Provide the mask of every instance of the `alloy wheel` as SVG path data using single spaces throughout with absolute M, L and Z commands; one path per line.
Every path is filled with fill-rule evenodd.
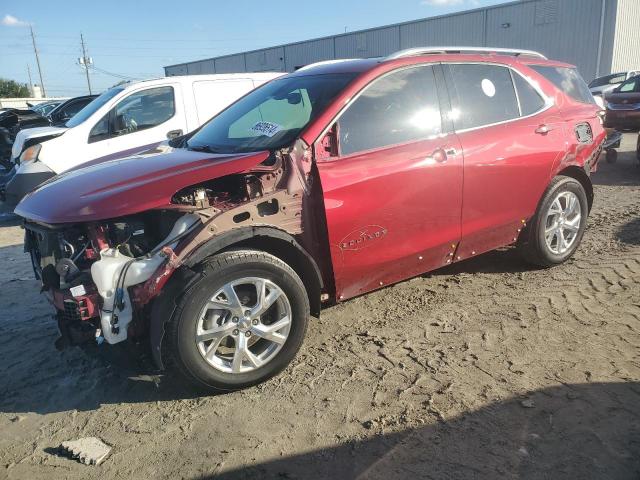
M 201 355 L 208 364 L 222 372 L 236 374 L 251 372 L 263 366 L 275 358 L 285 343 L 289 334 L 292 318 L 290 302 L 281 288 L 268 279 L 255 277 L 246 277 L 227 283 L 213 294 L 201 311 L 198 321 L 195 341 Z
M 580 228 L 582 214 L 580 202 L 576 194 L 570 191 L 563 191 L 557 195 L 551 204 L 547 212 L 545 228 L 545 239 L 548 249 L 553 253 L 557 255 L 562 255 L 571 249 L 577 238 Z

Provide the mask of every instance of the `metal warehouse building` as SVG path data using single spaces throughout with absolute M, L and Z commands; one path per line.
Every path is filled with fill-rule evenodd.
M 276 71 L 293 71 L 304 65 L 322 60 L 382 56 L 407 48 L 419 46 L 476 46 L 518 48 L 537 50 L 551 58 L 576 64 L 586 80 L 613 72 L 640 68 L 640 0 L 523 0 L 506 4 L 342 34 L 164 67 L 166 75 Z

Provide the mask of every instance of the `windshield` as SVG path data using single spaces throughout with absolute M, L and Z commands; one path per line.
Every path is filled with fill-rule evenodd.
M 337 95 L 357 75 L 354 73 L 332 74 L 284 77 L 270 82 L 250 93 L 209 121 L 186 143 L 189 149 L 212 151 L 218 153 L 235 153 L 278 149 L 290 144 L 307 125 L 320 114 Z
M 124 90 L 124 88 L 120 87 L 118 88 L 112 88 L 106 91 L 88 104 L 70 119 L 65 125 L 66 127 L 71 128 L 78 126 L 86 120 L 111 99 Z

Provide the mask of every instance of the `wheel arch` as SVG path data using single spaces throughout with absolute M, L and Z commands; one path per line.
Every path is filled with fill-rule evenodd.
M 300 277 L 306 289 L 312 315 L 319 318 L 321 307 L 321 294 L 323 286 L 321 271 L 313 258 L 297 241 L 293 236 L 286 232 L 272 227 L 247 227 L 232 230 L 214 238 L 199 247 L 187 258 L 182 266 L 172 275 L 160 296 L 156 298 L 151 307 L 149 330 L 152 354 L 154 361 L 159 369 L 164 369 L 161 352 L 161 346 L 164 335 L 165 323 L 172 317 L 181 291 L 185 291 L 198 277 L 198 265 L 211 256 L 226 251 L 237 249 L 248 249 L 259 250 L 275 256 L 289 265 Z
M 569 166 L 563 169 L 556 174 L 558 176 L 562 175 L 573 178 L 579 182 L 583 187 L 587 196 L 589 210 L 590 212 L 593 204 L 594 196 L 593 184 L 589 176 L 584 170 L 584 169 L 574 165 L 575 166 Z

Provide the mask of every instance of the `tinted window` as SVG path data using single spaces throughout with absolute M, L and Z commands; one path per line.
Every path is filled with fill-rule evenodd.
M 616 92 L 625 93 L 640 93 L 640 78 L 635 77 L 628 80 L 621 85 L 616 89 Z
M 189 140 L 186 147 L 194 149 L 207 149 L 223 153 L 246 152 L 277 149 L 289 145 L 307 125 L 312 120 L 322 113 L 329 104 L 356 75 L 350 74 L 303 75 L 286 76 L 272 81 L 254 90 L 209 121 Z
M 441 133 L 441 121 L 439 105 L 433 69 L 429 66 L 406 69 L 392 73 L 376 81 L 368 87 L 364 91 L 339 119 L 340 147 L 342 155 L 429 137 Z
M 125 89 L 121 87 L 115 87 L 108 90 L 93 100 L 69 120 L 64 126 L 71 128 L 81 124 L 85 121 L 99 109 L 115 96 Z
M 523 77 L 516 73 L 512 73 L 513 79 L 517 92 L 522 116 L 528 116 L 540 110 L 544 107 L 545 103 L 542 97 L 538 93 Z
M 563 67 L 555 67 L 535 65 L 530 65 L 531 68 L 541 74 L 570 97 L 579 102 L 586 103 L 596 103 L 590 92 L 588 87 L 576 69 Z
M 453 84 L 454 93 L 451 117 L 457 129 L 467 129 L 501 122 L 519 117 L 518 104 L 510 72 L 506 67 L 480 64 L 449 65 Z
M 132 94 L 120 101 L 115 107 L 114 124 L 114 135 L 123 135 L 151 128 L 156 126 L 168 120 L 175 114 L 175 104 L 173 88 L 168 86 L 143 90 Z
M 63 109 L 63 117 L 69 118 L 69 119 L 79 112 L 85 106 L 91 101 L 87 100 L 85 101 L 80 101 L 74 102 L 70 104 Z

